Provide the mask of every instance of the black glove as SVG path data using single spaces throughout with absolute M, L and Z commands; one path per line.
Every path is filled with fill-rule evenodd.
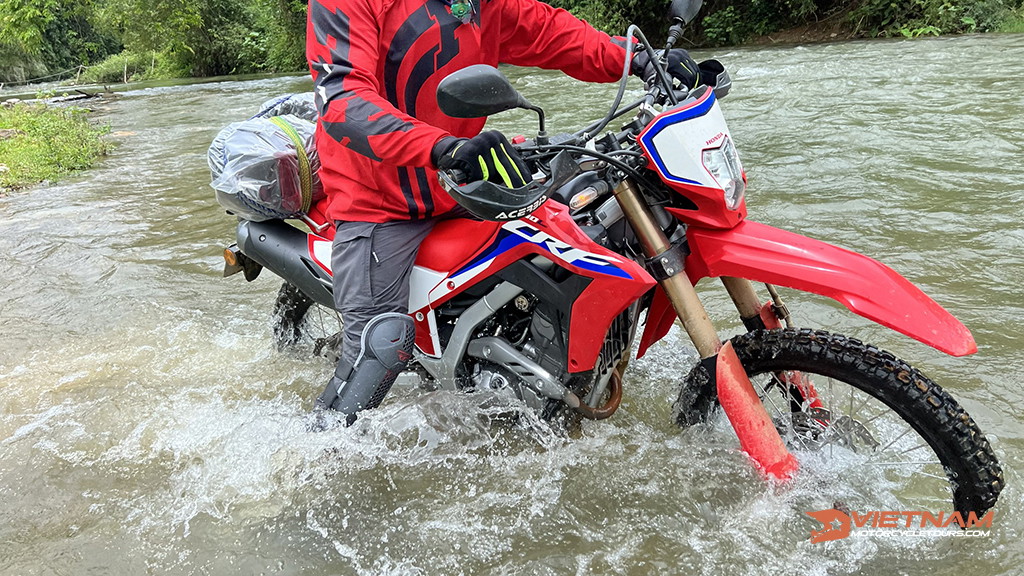
M 680 82 L 680 89 L 691 90 L 699 84 L 700 72 L 697 64 L 684 49 L 673 48 L 669 50 L 667 60 L 667 71 L 669 76 Z M 631 63 L 631 73 L 643 79 L 648 86 L 656 82 L 657 74 L 655 68 L 646 50 L 641 50 L 634 57 Z M 656 52 L 660 59 L 662 50 Z
M 482 133 L 471 139 L 449 137 L 441 140 L 435 145 L 432 155 L 435 165 L 441 170 L 457 169 L 465 173 L 468 182 L 487 180 L 511 188 L 518 188 L 524 186 L 533 179 L 526 164 L 502 133 L 494 130 Z

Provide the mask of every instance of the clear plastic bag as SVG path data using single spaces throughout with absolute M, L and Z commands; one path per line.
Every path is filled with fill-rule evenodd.
M 315 124 L 292 115 L 256 117 L 229 125 L 218 134 L 208 150 L 208 161 L 212 177 L 211 183 L 219 203 L 230 212 L 240 217 L 255 221 L 274 219 L 298 218 L 307 213 L 311 205 L 325 196 L 318 176 L 319 162 L 315 150 L 314 140 Z
M 264 102 L 260 107 L 260 111 L 253 117 L 265 117 L 291 115 L 313 123 L 317 122 L 318 116 L 313 93 L 307 93 L 290 94 L 274 98 Z

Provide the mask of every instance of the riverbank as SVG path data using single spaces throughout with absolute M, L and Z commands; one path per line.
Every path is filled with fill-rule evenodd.
M 53 181 L 71 172 L 91 167 L 97 159 L 109 151 L 112 144 L 104 138 L 110 128 L 93 126 L 87 118 L 87 110 L 73 107 L 54 107 L 39 103 L 35 104 L 18 103 L 0 106 L 0 197 L 12 191 L 45 181 Z
M 903 24 L 891 24 L 887 29 L 868 29 L 850 17 L 850 13 L 838 13 L 823 19 L 744 39 L 738 46 L 760 46 L 780 44 L 785 45 L 836 42 L 864 39 L 891 37 L 914 38 L 925 36 L 951 36 L 981 32 L 990 33 L 1024 33 L 1024 6 L 1013 10 L 1007 10 L 1002 18 L 983 30 L 979 30 L 976 24 L 972 26 L 966 24 L 972 21 L 970 17 L 964 16 L 963 29 L 953 32 L 923 22 Z

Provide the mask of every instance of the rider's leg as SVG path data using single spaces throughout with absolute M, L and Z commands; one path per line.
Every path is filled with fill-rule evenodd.
M 362 334 L 360 354 L 353 366 L 341 360 L 334 375 L 316 402 L 316 408 L 335 410 L 347 415 L 347 424 L 354 422 L 358 411 L 375 408 L 379 405 L 411 357 L 415 336 L 415 326 L 408 314 L 396 313 L 385 313 L 376 316 L 367 323 Z
M 355 411 L 375 407 L 380 402 L 410 357 L 414 331 L 408 314 L 409 278 L 419 245 L 432 228 L 432 221 L 398 221 L 380 224 L 356 222 L 339 222 L 333 246 L 332 269 L 333 273 L 335 306 L 342 315 L 343 327 L 342 353 L 333 377 L 316 403 L 316 407 L 337 409 L 349 415 L 349 423 L 355 420 Z

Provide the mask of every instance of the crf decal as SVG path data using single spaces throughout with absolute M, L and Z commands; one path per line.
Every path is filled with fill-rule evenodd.
M 611 257 L 592 253 L 572 246 L 522 221 L 515 221 L 505 225 L 504 228 L 525 239 L 532 243 L 539 245 L 560 258 L 574 264 L 587 264 L 600 267 L 615 266 L 620 260 Z

